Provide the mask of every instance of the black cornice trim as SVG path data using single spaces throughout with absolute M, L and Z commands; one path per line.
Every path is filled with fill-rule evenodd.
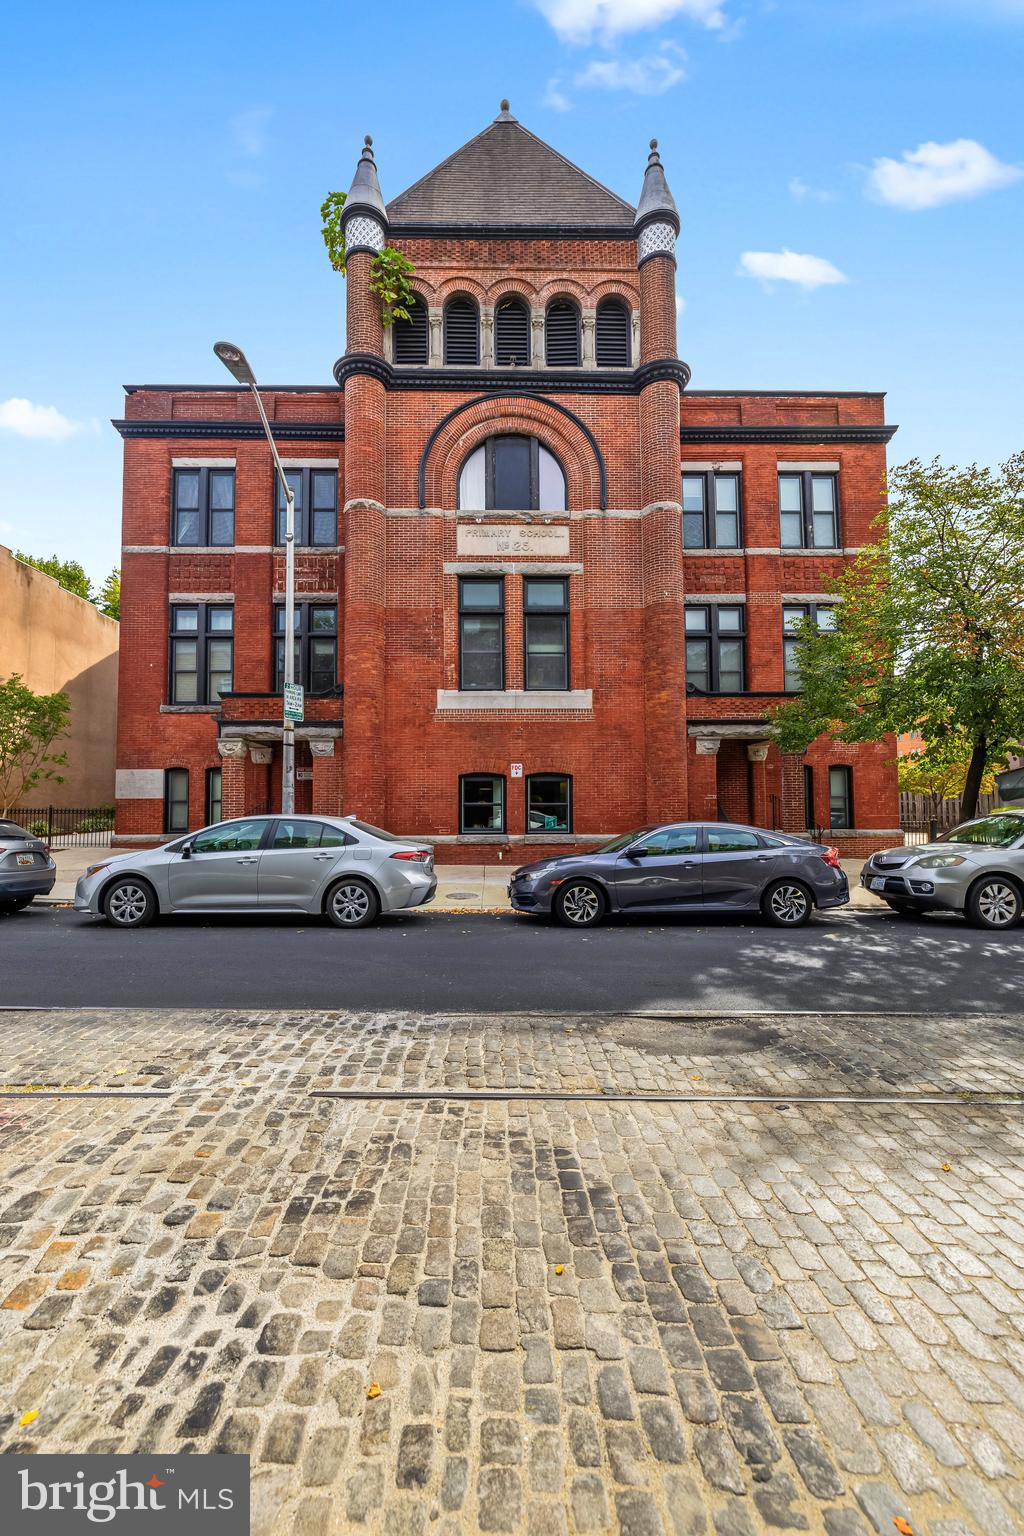
M 726 426 L 713 424 L 704 426 L 685 426 L 680 429 L 680 442 L 691 444 L 709 442 L 736 443 L 774 443 L 813 444 L 866 443 L 887 444 L 899 429 L 894 425 L 788 426 Z
M 390 234 L 396 238 L 418 238 L 439 239 L 472 237 L 523 240 L 550 239 L 615 240 L 634 241 L 635 236 L 632 224 L 616 226 L 570 225 L 539 225 L 535 226 L 474 224 L 444 225 L 421 223 L 391 223 Z
M 425 509 L 425 476 L 427 460 L 433 445 L 446 425 L 461 413 L 482 402 L 503 399 L 534 398 L 530 392 L 502 390 L 496 392 L 482 394 L 461 403 L 448 412 L 435 426 L 425 444 L 420 458 L 418 472 L 418 496 L 420 509 Z M 605 511 L 607 504 L 607 479 L 605 461 L 595 435 L 585 422 L 566 406 L 554 400 L 545 400 L 543 404 L 569 418 L 583 432 L 594 454 L 599 473 L 599 493 L 600 509 Z
M 260 422 L 231 420 L 124 419 L 113 418 L 111 423 L 123 439 L 134 438 L 262 438 L 266 435 Z M 345 439 L 344 423 L 284 423 L 276 422 L 271 424 L 273 436 L 281 440 L 321 440 L 340 441 Z
M 568 393 L 573 394 L 637 394 L 650 383 L 666 379 L 674 381 L 682 391 L 686 388 L 691 375 L 689 366 L 679 359 L 669 358 L 650 362 L 634 370 L 558 369 L 470 369 L 453 367 L 431 368 L 412 366 L 396 367 L 374 354 L 348 353 L 338 360 L 334 368 L 335 379 L 341 387 L 347 378 L 366 373 L 378 379 L 390 390 L 455 392 L 478 391 L 524 394 Z

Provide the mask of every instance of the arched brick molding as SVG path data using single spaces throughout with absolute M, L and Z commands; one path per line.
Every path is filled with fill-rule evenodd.
M 489 285 L 487 292 L 487 302 L 492 305 L 497 305 L 501 300 L 515 295 L 526 300 L 528 305 L 535 301 L 538 291 L 537 286 L 517 277 L 503 277 Z
M 613 296 L 621 298 L 632 310 L 638 309 L 640 300 L 638 288 L 624 281 L 612 279 L 597 284 L 589 290 L 588 301 L 590 307 L 595 307 L 600 300 Z
M 567 476 L 569 508 L 606 508 L 607 486 L 605 462 L 594 434 L 576 414 L 558 402 L 512 391 L 485 395 L 459 405 L 442 418 L 428 438 L 420 460 L 418 482 L 420 509 L 427 506 L 456 507 L 458 474 L 467 455 L 487 437 L 503 433 L 521 433 L 537 437 L 560 460 Z
M 435 290 L 435 303 L 442 306 L 452 298 L 463 295 L 475 300 L 479 306 L 488 303 L 487 290 L 483 284 L 465 274 L 460 274 L 437 283 Z
M 537 306 L 546 308 L 551 302 L 560 298 L 564 298 L 574 302 L 581 307 L 587 304 L 589 291 L 586 285 L 560 274 L 546 282 L 538 291 L 536 297 Z

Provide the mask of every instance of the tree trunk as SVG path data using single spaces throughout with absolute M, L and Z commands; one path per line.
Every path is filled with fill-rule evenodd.
M 976 815 L 979 795 L 986 765 L 987 751 L 987 737 L 983 734 L 975 739 L 966 778 L 962 800 L 961 815 L 963 820 L 968 820 Z

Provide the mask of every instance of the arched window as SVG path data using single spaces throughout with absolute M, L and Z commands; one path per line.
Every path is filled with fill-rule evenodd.
M 512 295 L 498 302 L 495 312 L 495 363 L 500 366 L 529 366 L 531 361 L 530 330 L 530 317 L 527 305 L 520 297 Z
M 611 297 L 601 301 L 597 307 L 596 320 L 596 363 L 598 367 L 629 367 L 631 362 L 631 314 L 627 305 L 619 298 Z
M 459 482 L 459 510 L 502 510 L 560 512 L 566 510 L 566 479 L 559 461 L 535 438 L 517 435 L 491 437 L 471 453 L 463 465 Z
M 407 322 L 396 318 L 393 329 L 394 359 L 397 364 L 425 364 L 428 360 L 429 343 L 427 306 L 417 294 L 408 308 L 410 318 Z
M 546 315 L 545 340 L 546 344 L 546 362 L 549 367 L 575 367 L 580 365 L 581 356 L 579 311 L 569 299 L 555 299 L 548 307 Z
M 475 301 L 465 295 L 459 295 L 449 300 L 444 313 L 444 362 L 450 365 L 475 365 L 479 363 L 479 312 Z

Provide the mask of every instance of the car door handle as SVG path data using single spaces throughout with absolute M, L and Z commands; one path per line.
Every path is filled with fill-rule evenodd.
M 683 868 L 690 869 L 698 867 L 697 865 L 697 861 L 684 861 Z
M 323 852 L 318 852 L 313 856 L 316 861 L 328 861 L 334 858 L 336 854 Z
M 247 865 L 254 864 L 258 862 L 257 856 L 245 856 L 237 858 L 236 862 L 243 865 Z

